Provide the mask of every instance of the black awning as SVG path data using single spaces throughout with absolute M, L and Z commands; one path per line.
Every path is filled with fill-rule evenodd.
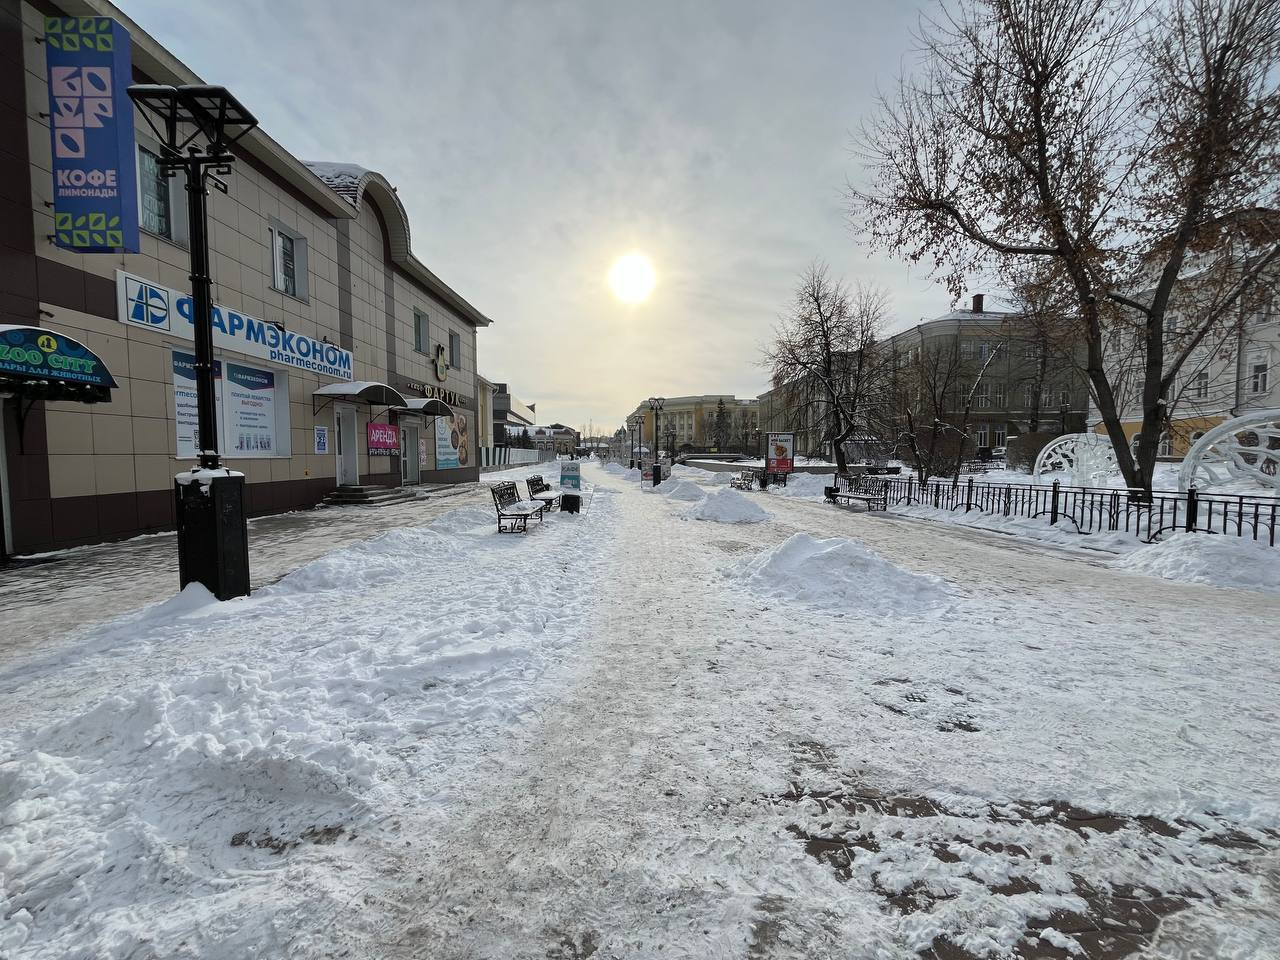
M 110 390 L 118 386 L 104 362 L 92 351 L 75 339 L 59 331 L 40 327 L 0 324 L 0 388 L 33 401 L 37 399 L 94 403 L 111 401 Z
M 453 411 L 446 403 L 436 398 L 410 398 L 402 408 L 425 417 L 448 417 L 453 415 Z

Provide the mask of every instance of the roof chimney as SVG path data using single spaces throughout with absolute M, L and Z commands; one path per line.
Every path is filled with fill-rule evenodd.
M 984 294 L 980 293 L 972 294 L 972 313 L 984 313 Z

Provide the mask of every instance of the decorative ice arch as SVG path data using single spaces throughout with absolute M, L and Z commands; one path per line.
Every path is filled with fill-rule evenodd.
M 1235 484 L 1254 485 L 1280 495 L 1280 408 L 1255 412 L 1227 420 L 1211 429 L 1196 441 L 1184 459 L 1179 475 L 1179 488 L 1184 491 L 1193 485 L 1201 489 Z
M 1033 474 L 1037 479 L 1044 473 L 1061 470 L 1066 472 L 1070 484 L 1076 486 L 1088 486 L 1109 485 L 1107 481 L 1118 472 L 1113 446 L 1109 438 L 1096 433 L 1074 433 L 1061 436 L 1048 443 L 1041 451 L 1035 463 Z

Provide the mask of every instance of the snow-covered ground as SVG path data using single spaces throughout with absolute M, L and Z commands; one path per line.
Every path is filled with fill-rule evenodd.
M 247 599 L 217 605 L 194 590 L 65 643 L 53 637 L 42 661 L 0 669 L 0 957 L 252 957 L 823 957 L 910 958 L 934 946 L 938 956 L 1102 955 L 1273 957 L 1280 938 L 1280 736 L 1275 635 L 1280 596 L 1151 577 L 1161 558 L 1121 569 L 1080 554 L 954 527 L 849 511 L 781 491 L 740 495 L 770 516 L 751 524 L 688 516 L 733 490 L 689 470 L 648 494 L 632 472 L 584 464 L 584 513 L 552 516 L 525 535 L 496 535 L 490 506 L 474 504 L 320 557 Z

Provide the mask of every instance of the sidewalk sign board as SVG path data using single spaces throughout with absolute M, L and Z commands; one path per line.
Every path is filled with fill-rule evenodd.
M 770 472 L 787 473 L 792 472 L 794 468 L 794 433 L 767 433 L 766 470 Z
M 563 489 L 568 489 L 576 491 L 581 489 L 580 463 L 572 461 L 563 461 L 560 465 L 560 487 Z

